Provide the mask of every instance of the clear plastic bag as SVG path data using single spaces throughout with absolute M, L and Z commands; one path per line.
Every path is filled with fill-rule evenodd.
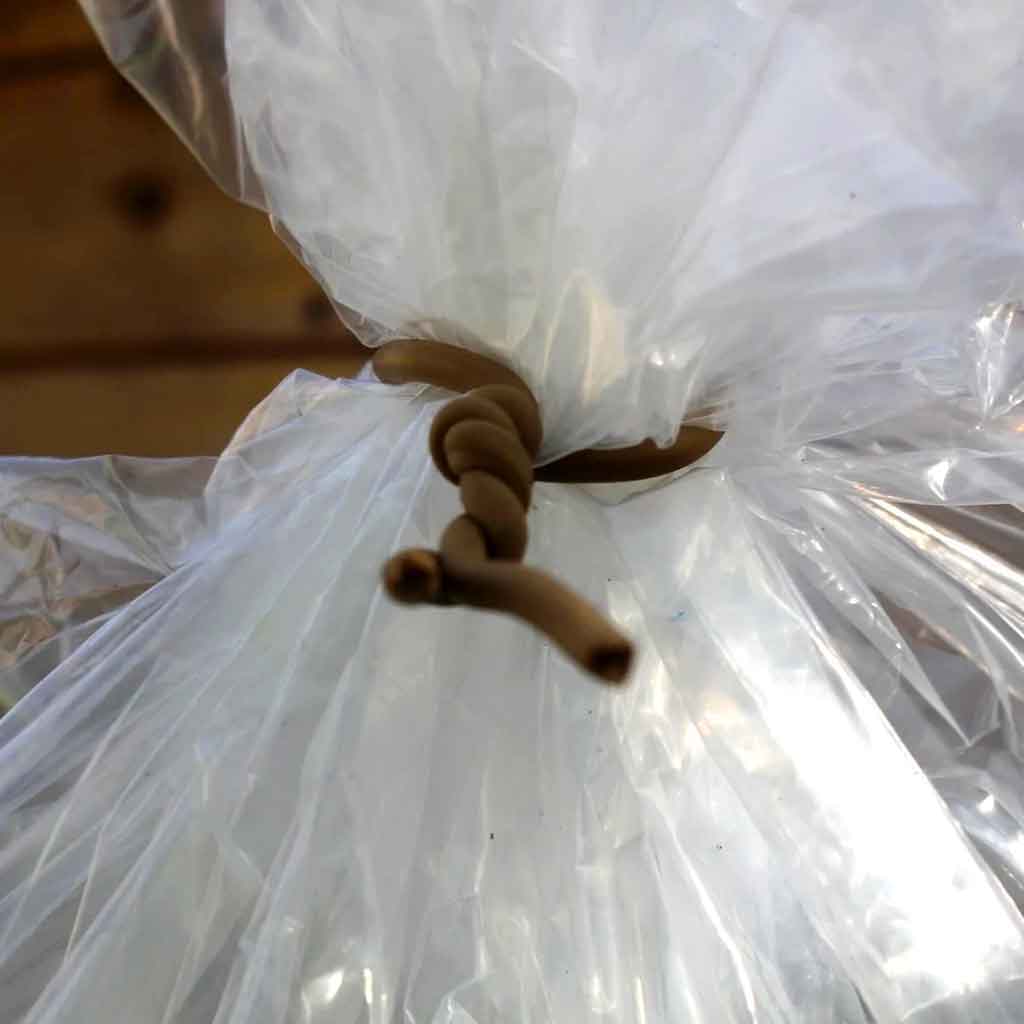
M 938 352 L 959 344 L 982 307 L 1019 297 L 1024 193 L 1019 164 L 1024 86 L 1016 0 L 967 0 L 953 8 L 926 0 L 870 0 L 852 5 L 774 0 L 623 4 L 617 0 L 483 0 L 442 4 L 404 0 L 84 0 L 114 59 L 171 120 L 230 192 L 263 205 L 362 339 L 371 344 L 396 336 L 435 336 L 497 355 L 520 370 L 541 402 L 550 458 L 588 446 L 673 438 L 680 422 L 711 405 L 732 430 L 748 411 L 755 436 L 830 391 L 842 397 L 818 406 L 818 432 L 847 431 L 866 402 L 914 402 Z
M 602 1015 L 619 1020 L 1013 1020 L 1021 1003 L 1022 776 L 1016 724 L 1021 519 L 1011 506 L 991 507 L 994 486 L 1008 500 L 1024 470 L 1019 451 L 955 447 L 960 409 L 937 405 L 920 421 L 936 440 L 883 454 L 884 430 L 845 447 L 809 446 L 771 467 L 732 462 L 727 450 L 682 480 L 610 507 L 555 484 L 538 489 L 531 556 L 609 608 L 636 638 L 644 655 L 626 692 L 597 689 L 523 626 L 457 609 L 413 613 L 386 603 L 376 587 L 379 564 L 395 547 L 429 543 L 454 511 L 455 498 L 421 454 L 435 406 L 416 397 L 298 375 L 272 395 L 213 470 L 201 459 L 190 476 L 207 482 L 189 501 L 152 503 L 135 521 L 145 547 L 173 558 L 147 592 L 111 615 L 1 722 L 3 1004 L 11 1020 L 393 1020 L 579 1019 Z M 81 474 L 69 489 L 63 465 L 14 463 L 38 490 L 62 486 L 67 513 L 48 527 L 66 542 L 80 531 L 79 508 L 110 493 L 110 474 Z M 157 465 L 120 477 L 152 496 Z M 119 489 L 121 507 L 146 509 L 145 495 Z M 989 428 L 1014 433 L 1021 421 L 1011 413 Z
M 1024 616 L 1021 270 L 1021 40 L 1011 2 L 720 3 L 666 4 L 244 0 L 200 4 L 85 0 L 108 49 L 232 192 L 263 204 L 366 341 L 430 334 L 503 358 L 529 379 L 544 412 L 546 458 L 585 446 L 672 436 L 682 420 L 718 423 L 726 437 L 696 469 L 627 496 L 545 484 L 535 491 L 529 556 L 609 611 L 636 639 L 642 657 L 626 690 L 598 689 L 523 625 L 461 609 L 407 610 L 383 599 L 378 568 L 399 547 L 432 545 L 456 509 L 456 494 L 428 464 L 426 434 L 438 400 L 431 392 L 294 375 L 253 414 L 218 461 L 0 464 L 5 687 L 23 698 L 0 722 L 0 1010 L 17 1024 L 126 1020 L 198 1024 L 543 1021 L 1015 1024 L 1024 1017 L 1024 752 L 1019 735 Z

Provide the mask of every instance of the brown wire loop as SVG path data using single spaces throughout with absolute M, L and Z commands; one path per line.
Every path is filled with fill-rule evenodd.
M 439 342 L 401 339 L 378 348 L 371 362 L 378 378 L 391 384 L 426 383 L 464 394 L 437 413 L 430 434 L 430 453 L 441 475 L 459 487 L 465 513 L 454 520 L 443 533 L 439 552 L 411 548 L 392 557 L 383 568 L 384 587 L 395 600 L 409 604 L 464 605 L 512 614 L 543 632 L 588 672 L 611 684 L 625 680 L 634 654 L 631 642 L 594 607 L 547 573 L 520 564 L 527 545 L 527 514 L 535 475 L 534 464 L 542 440 L 542 425 L 537 402 L 516 373 L 484 356 Z M 684 427 L 672 448 L 660 449 L 649 442 L 626 449 L 581 451 L 539 469 L 535 478 L 555 482 L 595 483 L 642 479 L 668 473 L 692 463 L 717 443 L 720 433 Z

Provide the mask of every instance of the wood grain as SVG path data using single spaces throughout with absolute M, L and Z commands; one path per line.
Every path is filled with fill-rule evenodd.
M 18 300 L 0 305 L 0 345 L 82 337 L 119 338 L 130 344 L 146 336 L 208 337 L 215 334 L 279 333 L 282 337 L 317 326 L 341 336 L 341 324 L 325 314 L 319 288 L 272 232 L 266 217 L 223 196 L 169 129 L 108 68 L 78 74 L 72 83 L 50 78 L 6 85 L 0 95 L 6 108 L 0 139 L 0 218 L 4 224 L 2 269 L 5 291 Z
M 284 357 L 216 365 L 158 365 L 143 369 L 122 366 L 97 369 L 63 369 L 0 377 L 0 455 L 30 455 L 74 457 L 105 453 L 145 456 L 177 456 L 219 453 L 250 410 L 293 370 L 293 362 Z M 351 376 L 362 362 L 348 354 L 317 358 L 316 370 L 331 377 Z
M 366 354 L 344 328 L 317 285 L 272 231 L 265 216 L 228 198 L 213 184 L 175 135 L 109 64 L 74 0 L 0 4 L 0 213 L 0 277 L 4 299 L 0 306 L 0 454 L 85 455 L 103 451 L 162 456 L 218 451 L 251 407 L 298 365 L 332 376 L 355 373 Z
M 9 59 L 35 56 L 85 48 L 98 50 L 93 34 L 84 15 L 74 0 L 5 0 L 0 6 L 0 64 Z

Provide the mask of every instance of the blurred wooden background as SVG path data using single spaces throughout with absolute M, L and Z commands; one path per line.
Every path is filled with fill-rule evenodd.
M 0 363 L 0 454 L 86 455 L 103 451 L 152 456 L 218 452 L 246 412 L 292 369 L 301 366 L 333 377 L 353 373 L 365 358 L 309 275 L 273 234 L 265 216 L 224 196 L 160 119 L 111 68 L 74 0 L 0 0 Z

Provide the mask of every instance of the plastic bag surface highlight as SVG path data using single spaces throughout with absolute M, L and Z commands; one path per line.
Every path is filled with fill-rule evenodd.
M 485 0 L 441 4 L 387 0 L 203 0 L 202 4 L 149 0 L 84 0 L 116 61 L 165 112 L 231 192 L 262 203 L 365 342 L 428 334 L 494 354 L 518 366 L 542 404 L 548 458 L 593 445 L 672 439 L 681 421 L 713 407 L 722 423 L 750 414 L 759 433 L 793 408 L 840 390 L 845 401 L 825 403 L 820 430 L 845 431 L 882 376 L 894 395 L 911 402 L 927 365 L 920 350 L 964 336 L 981 308 L 1020 297 L 1024 192 L 1018 167 L 1024 120 L 1024 66 L 1016 0 L 967 0 L 954 6 L 922 0 L 867 0 L 854 4 L 782 0 L 622 4 L 613 0 Z M 901 318 L 882 345 L 878 319 Z M 757 381 L 753 404 L 743 381 Z
M 596 689 L 524 626 L 462 609 L 398 609 L 380 594 L 378 567 L 398 547 L 432 545 L 456 509 L 456 494 L 428 464 L 426 437 L 438 399 L 417 390 L 293 375 L 254 413 L 220 459 L 164 463 L 9 460 L 0 464 L 1 687 L 21 700 L 0 721 L 0 1011 L 16 1024 L 99 1024 L 114 1019 L 195 1024 L 550 1021 L 1015 1024 L 1024 1018 L 1024 751 L 1021 747 L 1024 576 L 1020 179 L 1021 38 L 1011 2 L 705 3 L 362 2 L 358 0 L 84 0 L 109 51 L 231 192 L 263 205 L 366 341 L 427 333 L 501 357 L 521 370 L 542 401 L 548 457 L 590 444 L 670 437 L 684 418 L 724 426 L 726 438 L 697 469 L 619 500 L 546 484 L 535 491 L 529 557 L 602 606 L 635 637 L 643 655 L 627 690 Z
M 1021 425 L 1013 413 L 990 425 L 984 448 L 953 448 L 962 411 L 955 403 L 928 411 L 933 443 L 881 454 L 886 430 L 861 441 L 872 453 L 807 446 L 767 467 L 723 451 L 681 480 L 609 507 L 565 486 L 538 488 L 530 556 L 601 603 L 636 637 L 644 656 L 627 691 L 595 688 L 525 627 L 458 608 L 414 613 L 384 601 L 376 584 L 380 562 L 398 546 L 428 544 L 455 510 L 455 496 L 421 454 L 435 405 L 413 395 L 299 375 L 282 384 L 238 436 L 187 506 L 166 502 L 139 532 L 150 548 L 175 552 L 156 584 L 108 617 L 1 722 L 0 990 L 8 1020 L 97 1022 L 117 1015 L 178 1021 L 553 1020 L 1008 1021 L 1020 1014 L 1024 946 L 1019 657 L 1021 517 L 1009 500 L 1024 483 L 1024 454 L 998 442 Z M 61 464 L 13 464 L 53 487 Z

